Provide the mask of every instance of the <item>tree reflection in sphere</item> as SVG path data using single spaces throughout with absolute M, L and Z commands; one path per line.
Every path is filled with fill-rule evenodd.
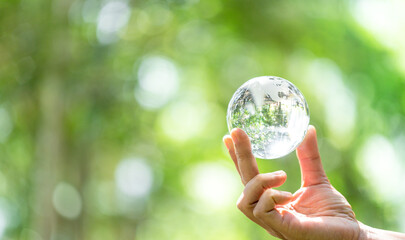
M 280 77 L 270 76 L 263 76 L 251 79 L 242 85 L 234 94 L 229 104 L 227 114 L 227 120 L 229 131 L 235 128 L 241 128 L 246 132 L 250 139 L 252 146 L 252 150 L 255 157 L 266 159 L 273 159 L 282 157 L 292 152 L 301 143 L 305 136 L 309 122 L 309 110 L 305 99 L 301 92 L 289 81 Z

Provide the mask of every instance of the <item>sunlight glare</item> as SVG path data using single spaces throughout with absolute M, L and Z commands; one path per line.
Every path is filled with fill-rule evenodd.
M 334 145 L 339 148 L 344 148 L 348 146 L 353 138 L 353 131 L 355 127 L 357 115 L 356 103 L 354 95 L 344 83 L 342 74 L 339 68 L 335 63 L 328 59 L 317 59 L 310 64 L 306 83 L 311 85 L 314 92 L 313 95 L 318 97 L 318 101 L 323 103 L 324 106 L 325 120 L 329 134 L 332 136 L 331 140 Z
M 126 26 L 130 17 L 131 12 L 127 3 L 123 1 L 111 1 L 104 5 L 99 13 L 97 23 L 97 37 L 100 43 L 107 44 L 114 42 L 118 40 L 118 33 L 122 28 Z
M 208 205 L 206 207 L 218 209 L 230 207 L 234 207 L 234 202 L 235 204 L 239 193 L 239 180 L 236 172 L 224 166 L 217 163 L 201 163 L 193 166 L 186 174 L 184 180 L 187 189 L 189 193 L 194 199 Z
M 164 105 L 174 96 L 178 89 L 179 81 L 179 74 L 177 68 L 171 60 L 162 56 L 151 56 L 145 58 L 141 63 L 137 72 L 138 81 L 138 85 L 135 89 L 135 97 L 141 106 L 148 109 L 156 109 L 161 107 Z
M 128 197 L 135 198 L 144 198 L 148 196 L 151 191 L 153 184 L 154 177 L 152 169 L 149 164 L 147 164 L 145 160 L 137 158 L 129 158 L 121 161 L 118 165 L 115 172 L 115 179 L 118 190 Z
M 356 163 L 359 170 L 375 189 L 386 201 L 392 202 L 399 201 L 405 197 L 405 193 L 399 189 L 403 189 L 403 183 L 405 180 L 403 173 L 403 169 L 397 153 L 392 143 L 385 137 L 381 135 L 375 135 L 368 138 L 368 139 L 358 153 L 357 161 Z

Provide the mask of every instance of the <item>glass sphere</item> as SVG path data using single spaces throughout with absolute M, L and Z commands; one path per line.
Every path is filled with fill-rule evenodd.
M 301 143 L 305 136 L 309 123 L 309 110 L 305 99 L 301 92 L 289 81 L 279 77 L 271 76 L 263 76 L 251 79 L 242 85 L 234 94 L 229 104 L 227 112 L 227 120 L 229 131 L 235 128 L 241 128 L 246 132 L 250 139 L 254 156 L 263 159 L 273 159 L 282 157 L 292 152 Z

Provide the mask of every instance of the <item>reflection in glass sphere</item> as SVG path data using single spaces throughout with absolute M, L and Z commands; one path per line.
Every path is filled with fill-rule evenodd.
M 246 132 L 250 139 L 252 146 L 252 150 L 255 157 L 266 159 L 271 159 L 283 157 L 291 152 L 301 143 L 305 136 L 309 122 L 309 112 L 307 104 L 303 95 L 292 83 L 282 78 L 273 76 L 263 76 L 251 79 L 242 85 L 234 94 L 229 104 L 227 114 L 227 120 L 229 132 L 234 128 L 241 128 Z

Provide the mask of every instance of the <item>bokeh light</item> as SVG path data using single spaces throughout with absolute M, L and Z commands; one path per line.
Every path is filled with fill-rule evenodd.
M 204 132 L 209 120 L 210 116 L 210 112 L 209 105 L 208 106 L 202 102 L 190 100 L 185 101 L 177 102 L 173 104 L 163 111 L 159 122 L 163 133 L 170 138 L 176 141 L 180 141 L 180 142 L 188 140 Z
M 244 188 L 221 140 L 227 132 L 226 112 L 229 101 L 236 89 L 249 79 L 264 75 L 282 76 L 290 80 L 304 95 L 311 113 L 310 123 L 317 128 L 320 150 L 329 179 L 348 200 L 360 221 L 371 226 L 396 231 L 405 231 L 405 209 L 399 201 L 405 197 L 402 185 L 405 168 L 405 87 L 404 2 L 400 0 L 300 1 L 240 1 L 236 4 L 228 1 L 204 0 L 133 1 L 121 0 L 30 1 L 1 1 L 0 12 L 0 223 L 1 239 L 120 239 L 153 240 L 157 239 L 234 240 L 269 239 L 268 234 L 244 217 L 234 205 Z M 289 177 L 281 190 L 295 192 L 300 185 L 300 172 L 295 154 L 290 154 L 281 161 L 258 161 L 260 172 L 284 170 Z M 387 198 L 391 194 L 396 200 Z
M 98 16 L 97 27 L 97 36 L 100 43 L 106 44 L 114 42 L 118 40 L 118 31 L 125 27 L 130 17 L 131 12 L 126 2 L 122 1 L 110 1 L 105 4 L 102 8 Z
M 76 188 L 69 184 L 65 182 L 60 182 L 55 188 L 52 199 L 53 201 L 53 205 L 56 211 L 62 216 L 69 219 L 74 219 L 78 217 L 81 213 L 82 209 L 82 200 L 80 195 Z
M 345 86 L 341 71 L 332 60 L 325 59 L 316 59 L 310 64 L 308 72 L 307 82 L 312 85 L 313 94 L 317 97 L 319 102 L 323 103 L 325 122 L 327 125 L 327 129 L 331 136 L 332 142 L 338 147 L 343 148 L 348 147 L 354 137 L 353 133 L 356 126 L 356 102 L 353 94 L 349 88 Z
M 151 167 L 142 159 L 134 158 L 132 159 L 125 159 L 120 162 L 116 169 L 115 174 L 115 180 L 118 188 L 121 192 L 129 197 L 136 198 L 143 198 L 148 196 L 152 188 L 153 184 L 153 173 Z
M 368 138 L 359 152 L 359 157 L 358 166 L 371 185 L 375 186 L 375 189 L 379 195 L 383 197 L 385 201 L 400 203 L 405 196 L 405 192 L 399 191 L 405 180 L 404 169 L 395 147 L 386 137 L 379 135 L 375 135 Z
M 179 81 L 179 74 L 177 68 L 171 60 L 162 56 L 151 56 L 142 60 L 142 61 L 137 72 L 138 82 L 139 83 L 134 92 L 136 99 L 142 107 L 149 109 L 155 109 L 163 106 L 175 95 L 178 89 Z
M 404 32 L 402 30 L 405 26 L 405 18 L 402 10 L 405 6 L 404 2 L 400 0 L 390 0 L 386 1 L 378 0 L 359 0 L 353 2 L 352 10 L 354 18 L 372 34 L 380 42 L 391 50 L 393 54 L 397 59 L 397 64 L 404 73 L 405 71 L 405 48 L 401 41 L 405 36 Z
M 236 172 L 218 163 L 200 163 L 190 168 L 184 177 L 183 181 L 190 196 L 200 203 L 205 204 L 205 208 L 201 209 L 201 204 L 199 207 L 201 211 L 209 211 L 213 209 L 227 209 L 230 207 L 234 207 L 240 188 L 240 181 Z

